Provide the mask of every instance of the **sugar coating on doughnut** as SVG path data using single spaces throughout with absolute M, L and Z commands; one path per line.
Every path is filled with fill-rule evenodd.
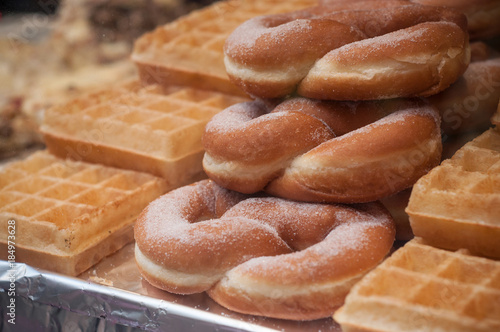
M 327 54 L 318 60 L 298 86 L 298 93 L 307 97 L 325 99 L 326 94 L 333 99 L 344 100 L 357 99 L 360 90 L 368 90 L 379 99 L 387 99 L 408 95 L 406 91 L 414 91 L 417 96 L 427 96 L 435 94 L 449 86 L 458 78 L 447 73 L 458 71 L 463 72 L 462 65 L 469 62 L 469 56 L 468 43 L 464 38 L 462 30 L 456 25 L 450 22 L 429 22 L 380 36 L 352 43 L 336 49 Z M 446 37 L 438 36 L 432 32 L 438 29 L 442 30 Z M 420 50 L 416 49 L 416 45 L 426 45 L 425 49 Z M 407 49 L 415 49 L 410 54 Z M 422 87 L 421 82 L 427 82 Z
M 242 24 L 227 38 L 224 48 L 226 70 L 231 80 L 252 96 L 264 98 L 278 98 L 294 93 L 310 98 L 336 100 L 370 100 L 403 97 L 428 96 L 444 90 L 464 72 L 470 60 L 466 16 L 449 8 L 420 5 L 405 1 L 366 1 L 345 5 L 317 7 L 292 13 L 256 17 Z
M 175 190 L 152 202 L 138 219 L 135 230 L 136 244 L 136 260 L 143 277 L 156 287 L 177 293 L 191 293 L 207 291 L 209 295 L 222 305 L 239 312 L 289 319 L 314 319 L 331 315 L 342 302 L 352 284 L 381 261 L 391 248 L 395 235 L 394 224 L 390 215 L 380 203 L 373 203 L 351 206 L 297 202 L 271 197 L 252 197 L 221 189 L 211 181 L 205 180 L 192 185 Z
M 269 38 L 277 40 L 284 40 L 289 32 L 309 33 L 312 29 L 309 21 L 301 19 L 298 19 L 292 22 L 289 22 L 280 26 L 280 29 L 273 29 L 270 27 L 265 25 L 263 21 L 258 19 L 252 19 L 254 20 L 249 20 L 243 23 L 239 29 L 228 37 L 227 48 L 231 47 L 233 41 L 238 41 L 237 46 L 249 49 L 255 46 L 257 39 L 261 37 L 262 33 L 269 30 Z
M 439 163 L 442 149 L 440 130 L 440 120 L 437 110 L 419 100 L 402 100 L 363 102 L 329 102 L 292 97 L 271 110 L 267 109 L 259 113 L 252 113 L 248 104 L 238 104 L 217 114 L 207 125 L 203 140 L 205 151 L 203 166 L 206 173 L 213 181 L 229 189 L 249 194 L 264 191 L 279 197 L 312 202 L 329 202 L 356 203 L 372 201 L 388 196 L 409 187 L 420 177 Z M 245 116 L 233 116 L 237 112 L 245 113 Z

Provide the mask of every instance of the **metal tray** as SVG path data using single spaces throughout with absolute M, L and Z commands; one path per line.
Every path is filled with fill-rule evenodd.
M 141 330 L 156 331 L 264 331 L 300 332 L 305 331 L 340 332 L 340 328 L 331 318 L 313 321 L 292 321 L 272 319 L 234 313 L 220 306 L 203 293 L 185 296 L 167 293 L 148 284 L 141 276 L 135 263 L 134 254 L 134 244 L 130 244 L 108 257 L 76 278 L 66 276 L 36 269 L 21 263 L 15 263 L 12 267 L 7 261 L 0 261 L 0 309 L 3 319 L 0 323 L 0 331 L 137 331 Z M 15 288 L 15 325 L 8 322 L 8 306 L 12 297 L 9 293 L 9 289 Z

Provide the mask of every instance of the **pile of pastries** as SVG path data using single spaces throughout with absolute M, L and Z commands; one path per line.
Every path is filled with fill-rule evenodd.
M 137 263 L 145 279 L 158 288 L 181 294 L 205 292 L 218 303 L 234 311 L 277 318 L 305 320 L 331 316 L 344 301 L 352 286 L 389 255 L 398 229 L 400 239 L 408 240 L 415 235 L 427 238 L 417 225 L 423 222 L 431 234 L 437 223 L 421 221 L 406 208 L 412 188 L 417 193 L 422 177 L 441 163 L 444 137 L 489 126 L 500 95 L 497 86 L 499 62 L 495 50 L 485 43 L 471 38 L 466 16 L 454 8 L 426 6 L 405 1 L 357 1 L 353 3 L 328 3 L 286 13 L 262 15 L 246 20 L 223 39 L 222 54 L 212 51 L 216 33 L 210 31 L 205 38 L 198 38 L 176 35 L 173 26 L 161 27 L 138 42 L 133 56 L 146 79 L 155 79 L 163 85 L 170 74 L 175 77 L 174 47 L 182 45 L 182 53 L 192 48 L 207 49 L 207 57 L 218 56 L 206 73 L 215 88 L 228 92 L 237 87 L 252 99 L 233 105 L 216 114 L 206 125 L 202 140 L 204 149 L 203 168 L 209 179 L 172 191 L 150 204 L 138 219 L 135 231 Z M 219 20 L 235 16 L 235 9 L 230 13 L 212 18 L 207 11 L 198 12 L 177 23 L 192 32 L 210 25 L 218 27 Z M 471 109 L 471 99 L 475 101 L 481 115 L 475 124 L 453 119 Z M 220 64 L 222 55 L 228 79 L 216 81 L 214 73 Z M 441 204 L 431 197 L 426 203 L 416 203 L 424 213 Z M 146 60 L 162 47 L 170 51 L 166 59 Z M 473 248 L 465 242 L 457 240 L 459 247 L 449 245 L 446 249 Z M 474 244 L 483 241 L 476 234 L 467 234 Z M 497 214 L 489 208 L 484 213 L 494 220 Z M 493 241 L 482 245 L 494 251 Z M 352 309 L 336 319 L 341 322 Z M 393 216 L 397 216 L 400 226 L 396 228 Z M 490 84 L 484 85 L 487 70 Z M 190 72 L 182 80 L 191 81 Z M 498 234 L 491 233 L 491 239 L 498 239 Z
M 216 303 L 240 313 L 290 320 L 309 320 L 331 317 L 346 331 L 493 330 L 500 328 L 500 271 L 499 232 L 500 200 L 500 129 L 491 127 L 500 123 L 500 65 L 497 20 L 500 15 L 500 6 L 489 0 L 467 6 L 458 1 L 443 1 L 442 6 L 403 0 L 312 1 L 221 1 L 142 35 L 136 42 L 131 56 L 138 69 L 139 77 L 48 109 L 41 129 L 48 150 L 0 171 L 0 194 L 11 200 L 0 208 L 0 224 L 16 219 L 21 226 L 38 225 L 49 236 L 42 241 L 32 241 L 36 233 L 19 242 L 26 252 L 55 256 L 45 248 L 52 238 L 59 239 L 68 270 L 79 273 L 74 259 L 115 241 L 89 233 L 84 236 L 95 239 L 85 246 L 79 236 L 88 220 L 110 220 L 122 214 L 120 200 L 134 200 L 136 208 L 127 216 L 134 220 L 135 259 L 142 276 L 153 286 L 177 294 L 207 293 Z M 64 223 L 53 218 L 57 209 L 73 210 Z M 130 233 L 132 222 L 117 227 L 116 234 Z M 90 172 L 104 174 L 94 181 L 82 180 Z M 26 208 L 29 200 L 37 202 L 38 209 Z M 490 14 L 477 21 L 477 15 L 486 11 Z M 148 192 L 136 202 L 138 191 Z M 28 173 L 16 174 L 18 167 Z

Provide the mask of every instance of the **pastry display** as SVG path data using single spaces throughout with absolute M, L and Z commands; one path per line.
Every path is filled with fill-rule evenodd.
M 287 251 L 277 238 L 263 233 L 261 219 L 271 220 L 279 234 L 284 226 L 283 213 L 302 216 L 297 206 L 313 206 L 318 211 L 342 203 L 375 204 L 388 213 L 377 200 L 383 199 L 402 222 L 400 226 L 408 241 L 414 235 L 404 227 L 405 218 L 396 213 L 406 206 L 412 184 L 440 163 L 442 149 L 441 116 L 459 89 L 454 83 L 460 78 L 468 89 L 478 88 L 477 72 L 495 72 L 496 60 L 490 60 L 489 48 L 476 44 L 470 49 L 465 15 L 452 9 L 414 4 L 403 1 L 365 2 L 350 4 L 333 4 L 290 12 L 260 16 L 246 20 L 227 36 L 224 43 L 225 69 L 232 82 L 252 97 L 253 101 L 235 104 L 218 113 L 207 123 L 202 141 L 205 152 L 203 167 L 210 180 L 173 191 L 151 203 L 140 218 L 136 230 L 136 260 L 143 276 L 154 286 L 175 293 L 194 293 L 206 291 L 216 302 L 234 311 L 269 317 L 303 320 L 323 317 L 340 305 L 346 293 L 332 293 L 320 288 L 329 307 L 322 309 L 308 302 L 308 286 L 293 284 L 296 279 L 288 272 L 295 264 L 293 257 L 315 249 L 316 244 Z M 382 245 L 388 241 L 367 235 L 351 243 L 363 246 L 367 243 Z M 174 25 L 163 27 L 164 39 L 154 39 L 168 49 L 172 39 L 165 32 Z M 493 91 L 486 102 L 485 117 L 491 116 L 489 102 L 496 98 Z M 463 77 L 473 53 L 476 67 Z M 174 70 L 165 76 L 186 82 L 187 76 L 177 76 Z M 329 264 L 334 271 L 347 265 L 332 260 Z M 260 238 L 265 244 L 246 244 L 249 238 Z M 256 236 L 235 234 L 243 228 L 242 233 L 256 231 Z M 145 83 L 154 78 L 153 74 L 140 77 Z M 342 206 L 348 209 L 359 209 L 360 204 Z M 449 94 L 433 98 L 451 86 Z M 274 207 L 262 213 L 261 204 Z M 360 226 L 356 218 L 348 217 L 353 225 Z M 139 70 L 145 71 L 144 62 L 138 61 Z M 331 65 L 332 58 L 345 66 Z M 308 78 L 310 72 L 319 73 L 314 79 Z M 311 267 L 308 274 L 315 278 L 315 269 Z M 275 207 L 278 203 L 288 206 L 282 210 Z M 199 248 L 201 243 L 207 254 L 206 258 Z M 445 100 L 444 106 L 436 107 L 440 100 Z M 410 82 L 402 87 L 394 82 Z M 302 229 L 293 235 L 301 238 Z M 344 81 L 341 68 L 347 70 Z M 417 96 L 429 99 L 408 99 Z M 463 101 L 470 93 L 461 95 Z M 290 294 L 289 285 L 295 286 Z
M 63 158 L 70 158 L 103 164 L 116 167 L 147 172 L 163 177 L 172 185 L 177 186 L 187 184 L 202 173 L 201 161 L 203 156 L 201 137 L 205 125 L 211 117 L 224 108 L 246 99 L 215 92 L 198 90 L 193 88 L 171 86 L 164 89 L 156 85 L 144 87 L 138 82 L 134 80 L 111 88 L 82 96 L 65 104 L 58 105 L 47 110 L 41 130 L 46 144 L 50 152 Z
M 60 159 L 44 151 L 39 151 L 20 161 L 8 163 L 0 169 L 0 223 L 2 231 L 0 235 L 0 258 L 6 260 L 9 244 L 14 243 L 16 261 L 25 263 L 41 268 L 73 276 L 80 273 L 133 240 L 133 224 L 137 216 L 148 203 L 171 188 L 163 179 L 144 173 L 107 167 L 96 164 Z M 15 233 L 6 231 L 11 228 Z
M 494 331 L 500 329 L 500 287 L 500 261 L 474 256 L 460 250 L 455 252 L 434 248 L 420 239 L 414 239 L 401 248 L 353 287 L 343 307 L 335 313 L 335 320 L 340 323 L 344 332 L 359 331 L 393 332 L 406 331 Z
M 500 225 L 498 224 L 500 213 L 500 133 L 498 128 L 492 128 L 459 149 L 452 158 L 444 161 L 437 167 L 424 176 L 414 185 L 406 211 L 410 217 L 411 226 L 415 235 L 424 238 L 429 244 L 442 248 L 456 250 L 462 248 L 466 248 L 474 254 L 490 257 L 500 258 Z
M 440 119 L 434 108 L 415 100 L 403 100 L 364 102 L 331 102 L 312 100 L 304 98 L 291 98 L 270 109 L 259 101 L 237 104 L 215 115 L 207 125 L 203 138 L 205 153 L 203 165 L 208 176 L 219 184 L 230 189 L 246 193 L 253 193 L 263 190 L 273 195 L 303 201 L 354 203 L 373 201 L 396 193 L 411 186 L 415 181 L 439 163 L 441 155 Z
M 310 257 L 304 258 L 305 253 L 318 251 L 333 236 L 322 234 L 319 243 L 286 249 L 278 234 L 290 223 L 299 221 L 282 215 L 301 216 L 305 205 L 319 211 L 336 206 L 323 203 L 365 203 L 378 208 L 385 216 L 391 216 L 377 199 L 394 194 L 408 187 L 440 162 L 441 152 L 440 118 L 436 109 L 419 100 L 380 100 L 395 96 L 389 91 L 384 95 L 376 94 L 358 98 L 343 92 L 340 101 L 321 101 L 304 98 L 294 98 L 283 100 L 258 100 L 233 105 L 218 113 L 208 122 L 203 136 L 204 170 L 213 182 L 205 181 L 170 192 L 149 205 L 139 219 L 136 229 L 136 260 L 143 276 L 154 286 L 176 293 L 207 292 L 216 302 L 234 311 L 269 317 L 304 320 L 329 316 L 341 303 L 352 284 L 353 272 L 336 280 L 336 292 L 326 291 L 332 282 L 317 276 L 324 274 L 310 266 L 307 276 L 316 282 L 312 297 L 307 291 L 309 287 L 302 276 L 292 277 L 291 266 L 295 266 L 295 257 L 300 257 L 301 266 L 309 266 Z M 266 39 L 253 24 L 268 24 L 282 39 L 290 40 L 281 30 L 303 22 L 302 16 L 327 11 L 346 20 L 355 20 L 353 13 L 330 7 L 314 7 L 304 11 L 253 18 L 240 25 L 225 41 L 226 69 L 231 79 L 250 95 L 262 97 L 281 97 L 294 91 L 275 94 L 269 86 L 262 86 L 262 90 L 273 95 L 255 93 L 232 77 L 231 51 L 239 50 L 235 57 L 254 56 L 259 38 Z M 453 64 L 444 61 L 440 68 L 454 68 L 444 77 L 445 83 L 434 82 L 435 89 L 421 95 L 431 95 L 447 87 L 462 74 L 469 62 L 469 49 L 464 16 L 457 12 L 416 5 L 404 6 L 399 2 L 392 2 L 396 21 L 402 19 L 403 8 L 409 9 L 415 20 L 409 19 L 409 26 L 428 21 L 448 20 L 444 27 L 459 30 Z M 347 246 L 356 244 L 357 248 L 373 245 L 386 248 L 372 266 L 363 268 L 360 276 L 380 262 L 387 255 L 394 240 L 394 224 L 389 237 L 380 237 L 360 230 L 352 233 L 362 237 L 348 242 Z M 326 257 L 314 260 L 313 266 L 331 266 L 332 271 L 345 270 L 346 264 L 336 259 L 340 256 L 336 248 L 333 261 Z M 331 214 L 345 217 L 354 228 L 362 227 L 358 212 L 352 215 L 344 211 Z M 301 50 L 300 43 L 311 45 L 306 27 L 296 37 L 296 49 Z M 271 43 L 264 48 L 275 54 L 293 54 Z M 263 233 L 262 219 L 271 221 L 276 228 Z M 446 43 L 426 43 L 436 52 L 443 45 L 450 54 Z M 298 229 L 290 239 L 299 238 L 312 230 Z M 322 292 L 324 307 L 310 301 Z M 294 72 L 294 66 L 278 57 L 277 62 Z M 343 249 L 343 240 L 351 237 L 345 234 L 340 236 L 338 245 Z M 364 40 L 354 28 L 348 27 L 348 31 Z M 258 194 L 257 198 L 242 199 L 245 194 Z M 359 209 L 362 205 L 351 205 L 341 209 Z M 164 38 L 161 43 L 168 48 L 171 41 Z M 272 62 L 274 57 L 263 55 L 265 62 Z M 274 207 L 263 213 L 261 205 Z M 144 71 L 144 63 L 138 61 L 139 70 Z M 356 102 L 351 99 L 380 99 Z M 248 52 L 239 42 L 249 44 Z M 262 191 L 281 198 L 267 197 Z M 343 37 L 332 37 L 331 40 L 341 41 Z M 341 23 L 332 20 L 332 24 L 338 27 Z M 143 83 L 150 79 L 141 75 Z M 269 291 L 254 291 L 263 287 Z M 271 80 L 280 75 L 272 73 Z M 278 203 L 287 207 L 277 209 Z M 269 292 L 270 288 L 281 292 Z M 244 38 L 249 33 L 253 38 Z M 336 99 L 330 94 L 327 99 Z
M 197 183 L 174 190 L 151 203 L 139 217 L 135 229 L 137 263 L 144 277 L 155 286 L 176 293 L 186 294 L 205 291 L 217 302 L 228 308 L 239 312 L 294 320 L 315 319 L 331 315 L 342 303 L 351 286 L 363 275 L 377 265 L 389 252 L 393 244 L 395 231 L 391 216 L 380 203 L 370 203 L 351 206 L 305 203 L 270 197 L 249 197 L 220 187 L 207 179 Z
M 38 148 L 0 164 L 0 258 L 14 270 L 24 262 L 45 273 L 56 272 L 65 280 L 72 276 L 101 284 L 103 295 L 88 307 L 99 307 L 118 289 L 126 290 L 138 306 L 115 303 L 96 310 L 98 319 L 131 321 L 135 327 L 165 329 L 158 322 L 177 325 L 200 319 L 216 329 L 223 315 L 222 326 L 251 331 L 254 323 L 288 332 L 320 326 L 322 331 L 492 331 L 500 329 L 500 229 L 500 128 L 500 31 L 495 23 L 500 14 L 500 6 L 493 1 L 361 0 L 238 0 L 216 1 L 148 0 L 141 4 L 127 0 L 83 0 L 62 3 L 60 15 L 47 24 L 48 39 L 37 47 L 9 40 L 18 53 L 0 54 L 14 65 L 0 65 L 0 74 L 7 88 L 0 91 L 0 159 L 27 147 Z M 42 75 L 38 55 L 54 48 Z M 155 305 L 141 306 L 152 297 L 161 301 Z M 68 304 L 71 311 L 90 313 Z M 15 256 L 11 230 L 15 226 Z

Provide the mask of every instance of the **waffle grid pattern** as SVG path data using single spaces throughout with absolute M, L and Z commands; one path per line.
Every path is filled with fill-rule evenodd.
M 460 251 L 452 252 L 434 248 L 423 243 L 419 238 L 409 242 L 363 279 L 359 284 L 355 286 L 346 300 L 346 304 L 335 317 L 342 325 L 345 331 L 349 331 L 352 326 L 364 326 L 367 330 L 386 331 L 417 331 L 434 329 L 438 331 L 492 331 L 500 329 L 500 262 L 466 254 Z M 388 312 L 372 322 L 373 315 L 379 314 L 383 311 Z
M 76 161 L 62 160 L 44 151 L 39 151 L 23 160 L 6 164 L 0 170 L 0 224 L 5 231 L 9 220 L 15 220 L 17 260 L 37 266 L 48 267 L 52 270 L 74 274 L 90 266 L 88 261 L 93 262 L 115 250 L 133 239 L 132 225 L 136 217 L 149 202 L 165 192 L 168 186 L 164 180 L 149 174 L 124 170 Z M 115 243 L 109 243 L 110 247 L 102 248 L 104 252 L 92 252 L 82 265 L 77 268 L 78 260 L 70 261 L 79 254 L 117 234 L 119 238 Z M 7 246 L 8 233 L 4 231 L 0 235 L 0 244 Z M 46 261 L 36 261 L 38 252 L 42 252 L 41 257 L 47 257 Z
M 64 228 L 76 218 L 81 218 L 88 214 L 105 205 L 112 205 L 127 195 L 133 195 L 135 190 L 150 182 L 159 181 L 155 177 L 144 173 L 130 172 L 94 164 L 66 161 L 61 160 L 44 152 L 38 152 L 24 161 L 9 165 L 0 171 L 0 201 L 5 203 L 0 209 L 2 215 L 10 215 L 14 219 L 26 218 L 32 221 L 46 221 L 52 223 L 60 228 Z
M 304 0 L 282 1 L 274 0 L 262 1 L 240 0 L 218 2 L 201 10 L 195 11 L 175 21 L 160 27 L 150 33 L 144 35 L 136 41 L 132 57 L 133 61 L 138 65 L 141 80 L 148 83 L 171 84 L 183 84 L 225 92 L 243 95 L 241 90 L 229 82 L 223 61 L 223 46 L 226 38 L 234 29 L 248 19 L 262 15 L 289 12 L 316 5 L 318 0 Z
M 48 109 L 42 128 L 49 149 L 58 156 L 103 163 L 110 166 L 128 168 L 152 173 L 161 176 L 174 183 L 184 176 L 189 177 L 192 173 L 201 172 L 201 160 L 203 151 L 201 140 L 204 127 L 212 116 L 231 105 L 244 100 L 243 98 L 185 87 L 176 87 L 162 88 L 156 85 L 142 87 L 139 83 L 134 81 L 115 88 L 101 91 L 75 100 L 67 104 Z M 193 160 L 200 161 L 191 172 L 187 165 Z M 142 163 L 140 158 L 148 159 Z
M 493 130 L 490 130 L 464 146 L 450 159 L 445 161 L 429 175 L 429 191 L 432 191 L 432 195 L 443 195 L 442 200 L 446 200 L 450 197 L 459 194 L 463 194 L 465 198 L 470 197 L 476 200 L 481 210 L 486 210 L 484 204 L 488 204 L 489 201 L 500 202 L 500 135 Z M 481 213 L 479 209 L 471 213 L 460 209 L 446 212 L 456 212 L 452 217 L 459 218 L 477 218 L 477 213 Z M 491 223 L 498 222 L 497 218 L 500 213 L 492 214 L 491 211 L 483 211 L 485 215 L 478 219 L 478 222 Z
M 495 258 L 500 258 L 500 249 L 498 245 L 500 237 L 500 133 L 497 129 L 490 129 L 459 149 L 451 159 L 443 161 L 441 165 L 435 168 L 414 185 L 407 210 L 414 234 L 425 239 L 431 244 L 440 248 L 451 249 L 467 248 L 473 253 L 478 255 Z

